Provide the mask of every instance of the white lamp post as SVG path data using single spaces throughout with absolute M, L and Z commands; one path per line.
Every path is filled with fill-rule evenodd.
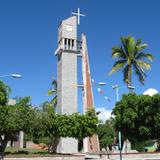
M 116 90 L 116 100 L 118 103 L 119 99 L 119 89 L 124 88 L 126 88 L 126 86 L 122 87 L 120 87 L 116 84 L 117 85 L 113 85 L 112 88 Z M 127 88 L 131 90 L 135 89 L 135 87 L 130 85 L 128 85 Z M 101 81 L 101 83 L 102 83 L 102 82 Z

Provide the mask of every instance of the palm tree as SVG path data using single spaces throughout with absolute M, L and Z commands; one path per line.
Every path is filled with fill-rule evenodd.
M 144 84 L 145 78 L 147 77 L 145 73 L 145 70 L 149 70 L 151 67 L 149 63 L 147 62 L 148 60 L 152 61 L 153 60 L 153 56 L 150 54 L 143 51 L 147 46 L 147 44 L 141 44 L 142 40 L 141 39 L 135 40 L 134 37 L 128 36 L 126 37 L 121 37 L 121 45 L 119 46 L 114 46 L 112 49 L 112 58 L 116 58 L 117 59 L 112 68 L 108 75 L 110 75 L 117 71 L 121 69 L 123 70 L 123 78 L 124 82 L 128 85 L 132 85 L 132 76 L 133 72 L 135 72 L 141 84 Z
M 52 100 L 50 101 L 52 102 L 44 102 L 42 105 L 43 109 L 46 111 L 50 112 L 50 110 L 51 108 L 49 107 L 53 106 L 54 108 L 54 110 L 56 110 L 57 104 L 57 81 L 53 76 L 51 84 L 52 86 L 48 91 L 48 95 L 51 96 L 53 96 Z M 49 146 L 48 150 L 49 152 L 53 152 L 55 153 L 57 149 L 57 146 L 59 141 L 59 137 L 55 137 L 51 140 L 51 144 Z
M 49 96 L 52 95 L 53 97 L 51 101 L 51 103 L 54 107 L 55 109 L 57 105 L 57 80 L 54 78 L 52 78 L 52 84 L 51 82 L 52 88 L 48 90 L 48 94 Z

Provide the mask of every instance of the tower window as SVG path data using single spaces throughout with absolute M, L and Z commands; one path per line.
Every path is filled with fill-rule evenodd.
M 71 39 L 68 39 L 68 49 L 72 48 L 71 47 Z
M 72 50 L 74 47 L 74 40 L 72 40 Z
M 65 45 L 67 45 L 67 39 L 65 37 Z
M 68 48 L 67 47 L 67 39 L 65 37 L 64 42 L 64 49 Z

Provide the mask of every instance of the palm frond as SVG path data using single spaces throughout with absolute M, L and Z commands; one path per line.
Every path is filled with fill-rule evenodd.
M 121 39 L 122 46 L 121 46 L 123 50 L 123 51 L 126 55 L 126 56 L 130 55 L 128 53 L 127 42 L 128 44 L 127 39 L 127 37 L 123 37 L 119 38 Z
M 137 74 L 139 81 L 142 83 L 140 84 L 144 84 L 145 78 L 143 78 L 147 76 L 146 75 L 142 68 L 139 68 L 135 63 L 134 65 L 134 69 L 136 73 L 136 76 Z
M 127 48 L 128 52 L 130 55 L 134 53 L 133 52 L 135 45 L 135 39 L 134 38 L 129 36 L 127 40 Z
M 118 46 L 114 46 L 112 49 L 112 58 L 125 59 L 126 57 L 126 56 L 121 47 Z
M 120 60 L 116 61 L 111 70 L 109 73 L 109 75 L 110 75 L 119 70 L 122 68 L 124 68 L 122 67 L 126 64 L 126 60 Z
M 48 90 L 48 95 L 56 95 L 57 93 L 57 81 L 53 76 L 51 84 L 52 86 L 53 87 Z
M 57 95 L 51 100 L 51 103 L 55 108 L 57 104 Z
M 57 80 L 54 78 L 52 78 L 52 84 L 51 82 L 52 88 L 48 90 L 48 94 L 50 97 L 50 95 L 54 96 L 51 101 L 50 103 L 52 103 L 50 104 L 54 106 L 54 109 L 57 105 Z
M 140 44 L 135 46 L 138 52 L 139 51 L 140 52 L 141 51 L 147 47 L 149 45 L 145 44 Z
M 49 96 L 52 95 L 56 94 L 57 92 L 57 91 L 53 89 L 49 89 L 47 93 Z
M 153 56 L 151 54 L 142 52 L 140 53 L 136 56 L 136 59 L 144 59 L 145 58 L 151 61 L 153 60 Z
M 144 61 L 138 60 L 137 62 L 136 60 L 136 64 L 141 68 L 144 68 L 146 70 L 150 70 L 151 69 L 151 65 L 148 63 Z
M 135 44 L 135 46 L 139 46 L 141 44 L 142 40 L 140 37 L 139 40 L 138 38 Z
M 51 85 L 55 87 L 53 88 L 57 88 L 57 81 L 53 76 Z

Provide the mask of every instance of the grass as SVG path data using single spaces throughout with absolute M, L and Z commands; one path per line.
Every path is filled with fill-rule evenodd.
M 9 157 L 30 157 L 45 156 L 52 156 L 55 154 L 51 154 L 44 150 L 35 149 L 31 149 L 23 148 L 24 149 L 20 148 L 14 148 L 8 147 L 7 149 L 6 147 L 5 154 L 5 158 L 6 156 Z
M 44 150 L 37 149 L 33 149 L 23 148 L 24 149 L 20 148 L 14 148 L 8 147 L 7 149 L 6 147 L 5 153 L 5 157 L 18 157 L 16 158 L 21 157 L 46 157 L 61 156 L 62 154 L 48 153 L 48 151 Z M 63 154 L 63 155 L 64 156 L 70 155 L 68 154 Z
M 17 152 L 20 153 L 20 152 L 24 153 L 22 152 L 30 154 L 29 153 L 35 154 L 38 153 L 48 153 L 46 150 L 34 149 L 23 148 L 19 148 L 13 147 L 14 148 L 8 147 L 7 147 L 5 151 L 5 153 L 16 154 Z

